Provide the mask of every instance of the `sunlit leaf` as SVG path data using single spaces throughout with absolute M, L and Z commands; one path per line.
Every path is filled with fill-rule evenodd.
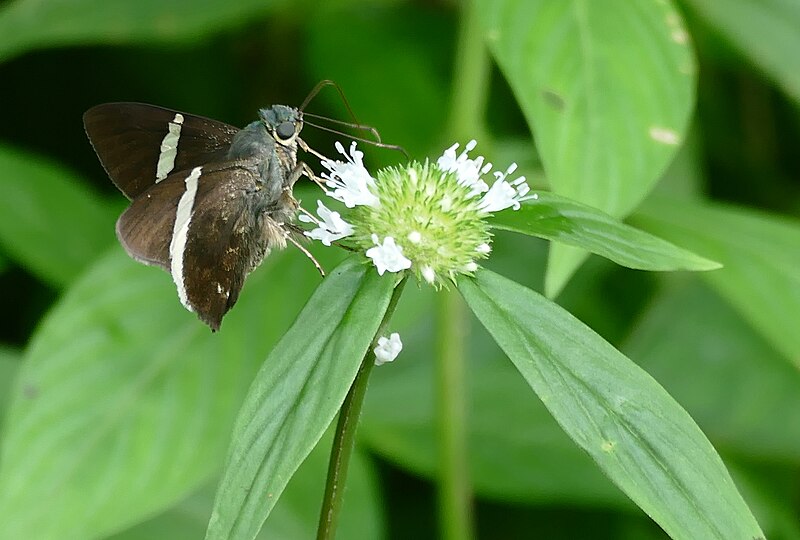
M 181 306 L 168 273 L 132 262 L 117 247 L 69 289 L 37 331 L 27 351 L 15 385 L 5 427 L 0 470 L 0 538 L 93 538 L 119 530 L 171 505 L 210 479 L 222 466 L 233 420 L 252 377 L 283 329 L 288 326 L 319 277 L 302 255 L 273 255 L 248 279 L 238 303 L 216 335 Z
M 206 539 L 254 539 L 289 479 L 321 437 L 340 407 L 383 317 L 397 280 L 389 276 L 382 277 L 356 260 L 350 258 L 329 274 L 308 302 L 292 326 L 272 351 L 255 378 L 237 418 L 227 461 L 216 497 Z
M 194 39 L 210 33 L 244 23 L 252 18 L 261 16 L 283 2 L 280 0 L 241 0 L 234 2 L 222 2 L 215 0 L 182 0 L 166 2 L 155 0 L 117 0 L 110 2 L 99 0 L 11 0 L 0 7 L 0 61 L 29 49 L 70 44 L 127 43 Z
M 800 221 L 737 207 L 705 204 L 654 198 L 636 215 L 635 223 L 658 235 L 681 243 L 719 261 L 725 268 L 703 276 L 760 332 L 789 360 L 800 367 L 800 334 L 797 321 L 800 306 Z
M 627 495 L 675 539 L 718 538 L 757 538 L 763 535 L 714 449 L 687 413 L 650 376 L 566 311 L 532 291 L 489 271 L 480 271 L 474 279 L 459 279 L 459 288 L 470 306 L 564 430 Z
M 42 279 L 55 286 L 62 286 L 72 280 L 106 248 L 114 241 L 115 211 L 95 194 L 76 176 L 64 168 L 37 155 L 0 146 L 0 220 L 0 243 L 4 252 Z
M 489 45 L 502 71 L 511 86 L 533 134 L 553 191 L 600 209 L 618 218 L 628 214 L 647 195 L 683 140 L 692 106 L 696 67 L 682 19 L 670 1 L 588 0 L 477 0 Z M 553 245 L 545 290 L 552 296 L 560 290 L 586 254 L 572 247 Z
M 682 0 L 688 6 L 723 36 L 759 69 L 769 76 L 794 100 L 800 101 L 800 56 L 794 53 L 800 49 L 800 4 L 794 0 L 760 0 L 756 2 L 749 0 Z
M 490 221 L 493 227 L 536 236 L 582 248 L 607 258 L 621 265 L 637 269 L 662 271 L 675 270 L 712 270 L 720 267 L 720 265 L 635 228 L 624 224 L 599 210 L 548 192 L 537 192 L 538 199 L 524 202 L 517 211 L 509 210 L 497 213 Z

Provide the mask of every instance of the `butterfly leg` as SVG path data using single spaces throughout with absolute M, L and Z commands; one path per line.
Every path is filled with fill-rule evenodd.
M 323 278 L 326 275 L 321 265 L 311 253 L 303 246 L 297 241 L 287 232 L 286 239 L 296 247 L 302 252 L 310 259 L 317 269 Z

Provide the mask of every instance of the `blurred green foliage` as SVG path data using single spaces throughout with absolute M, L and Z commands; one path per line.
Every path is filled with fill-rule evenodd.
M 106 178 L 82 132 L 81 113 L 98 102 L 132 100 L 152 103 L 245 125 L 265 103 L 298 104 L 318 80 L 332 78 L 342 86 L 358 119 L 378 127 L 385 141 L 404 145 L 414 157 L 437 156 L 455 135 L 447 130 L 459 3 L 388 0 L 198 2 L 11 0 L 0 5 L 0 100 L 5 104 L 0 134 L 0 404 L 10 409 L 1 424 L 0 490 L 23 530 L 28 523 L 44 538 L 196 538 L 204 532 L 235 415 L 254 374 L 320 281 L 312 266 L 296 252 L 273 255 L 250 279 L 220 334 L 212 336 L 178 304 L 169 275 L 131 262 L 113 240 L 113 221 L 126 202 Z M 649 372 L 690 413 L 719 451 L 770 539 L 800 539 L 800 494 L 794 481 L 800 471 L 800 220 L 800 82 L 800 9 L 794 0 L 568 1 L 478 1 L 486 41 L 498 66 L 490 71 L 486 143 L 495 162 L 518 161 L 530 179 L 617 216 L 632 214 L 633 224 L 725 265 L 723 270 L 698 274 L 641 274 L 592 257 L 572 275 L 581 253 L 561 255 L 548 267 L 545 242 L 499 231 L 488 267 L 533 289 L 563 290 L 558 301 Z M 663 538 L 663 534 L 564 434 L 476 321 L 468 345 L 469 451 L 478 532 L 484 538 Z M 432 378 L 432 296 L 410 284 L 393 323 L 407 345 L 398 362 L 373 373 L 340 538 L 430 538 L 435 536 L 432 481 L 437 468 Z M 325 467 L 326 443 L 320 445 L 292 480 L 262 532 L 264 537 L 306 538 L 313 534 Z M 330 92 L 311 105 L 316 112 L 347 119 L 340 101 Z M 677 134 L 679 144 L 646 145 L 642 132 L 655 125 L 661 138 Z M 319 150 L 331 148 L 333 138 L 307 130 L 303 135 Z M 392 152 L 372 151 L 367 156 L 375 166 L 399 160 Z M 326 267 L 333 268 L 338 256 L 313 247 Z

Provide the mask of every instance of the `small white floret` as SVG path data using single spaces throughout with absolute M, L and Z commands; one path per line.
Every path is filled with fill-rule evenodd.
M 372 237 L 373 241 L 376 245 L 366 251 L 366 255 L 372 260 L 378 271 L 379 275 L 383 275 L 385 271 L 394 272 L 399 272 L 407 269 L 411 267 L 412 261 L 403 255 L 401 246 L 397 245 L 393 237 L 387 236 L 381 244 L 377 235 L 373 233 Z
M 378 345 L 374 348 L 375 358 L 375 365 L 378 366 L 394 361 L 401 351 L 402 349 L 402 343 L 399 334 L 395 332 L 391 334 L 388 338 L 383 336 L 379 338 Z
M 352 225 L 343 220 L 338 212 L 333 211 L 327 208 L 319 199 L 317 212 L 321 220 L 317 222 L 318 227 L 310 231 L 306 231 L 304 234 L 313 239 L 320 240 L 325 246 L 330 246 L 332 242 L 353 234 L 354 230 Z M 311 217 L 304 215 L 299 216 L 300 221 L 308 223 L 313 222 Z
M 320 174 L 326 181 L 326 185 L 332 191 L 326 191 L 327 195 L 345 204 L 349 209 L 359 205 L 377 206 L 379 202 L 373 192 L 375 184 L 375 180 L 363 165 L 363 152 L 356 149 L 356 142 L 352 143 L 349 154 L 345 151 L 343 146 L 337 141 L 335 145 L 337 150 L 345 157 L 346 162 L 326 160 L 321 163 L 329 172 Z

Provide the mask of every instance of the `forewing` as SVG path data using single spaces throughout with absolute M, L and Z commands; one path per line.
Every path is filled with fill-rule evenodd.
M 86 132 L 104 168 L 117 187 L 130 199 L 134 199 L 156 183 L 166 179 L 170 173 L 190 169 L 213 162 L 225 161 L 233 137 L 240 129 L 221 122 L 156 106 L 137 103 L 109 103 L 93 107 L 84 114 L 84 124 Z

